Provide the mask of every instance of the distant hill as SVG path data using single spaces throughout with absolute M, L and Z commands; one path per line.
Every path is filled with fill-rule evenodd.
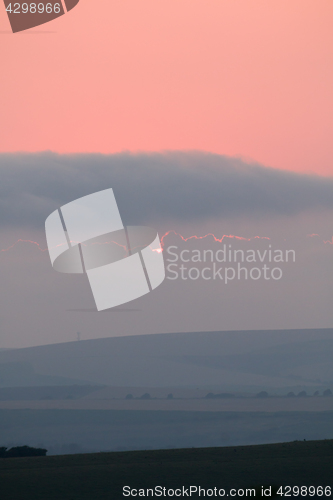
M 196 387 L 212 386 L 231 387 L 287 387 L 296 385 L 313 387 L 320 386 L 329 386 L 333 380 L 333 329 L 324 330 L 302 330 L 219 332 L 196 332 L 133 336 L 81 341 L 19 349 L 0 351 L 0 386 L 5 387 L 15 386 L 48 385 L 93 385 L 102 384 L 123 387 L 177 387 L 181 386 Z
M 88 395 L 94 392 L 98 392 L 101 390 L 101 386 L 72 385 L 64 384 L 59 386 L 53 385 L 36 386 L 14 387 L 0 387 L 0 401 L 34 401 L 65 400 L 74 400 Z
M 87 385 L 88 381 L 73 379 L 57 375 L 51 375 L 36 373 L 33 364 L 28 361 L 14 361 L 10 362 L 4 362 L 0 363 L 0 387 L 29 387 L 52 386 L 70 386 L 76 384 Z
M 189 363 L 201 366 L 207 366 L 219 369 L 226 369 L 243 373 L 256 374 L 274 377 L 288 377 L 294 379 L 302 379 L 309 382 L 322 382 L 321 378 L 327 381 L 333 380 L 333 365 L 332 361 L 333 351 L 333 338 L 331 339 L 321 339 L 313 341 L 288 343 L 262 349 L 258 349 L 244 354 L 224 355 L 192 355 L 188 356 L 170 357 L 170 359 L 183 363 Z

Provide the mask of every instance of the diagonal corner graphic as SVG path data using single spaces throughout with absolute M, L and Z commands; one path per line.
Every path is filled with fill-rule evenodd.
M 13 33 L 16 33 L 22 31 L 44 24 L 57 18 L 65 14 L 74 8 L 78 4 L 80 0 L 44 0 L 35 2 L 30 0 L 26 2 L 13 2 L 10 0 L 3 0 Z
M 46 219 L 45 226 L 48 250 L 53 268 L 57 271 L 67 273 L 86 273 L 89 281 L 98 311 L 121 305 L 148 293 L 162 283 L 165 277 L 165 267 L 159 235 L 154 229 L 141 226 L 130 226 L 124 227 L 112 189 L 110 188 L 75 200 L 63 206 L 54 212 Z

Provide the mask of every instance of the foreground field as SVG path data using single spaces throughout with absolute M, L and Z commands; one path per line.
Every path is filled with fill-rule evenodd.
M 194 486 L 205 488 L 225 488 L 228 495 L 229 488 L 256 488 L 256 496 L 260 496 L 261 486 L 273 486 L 273 492 L 280 486 L 332 486 L 333 440 L 325 440 L 239 447 L 143 451 L 73 455 L 40 458 L 0 459 L 0 478 L 2 499 L 15 500 L 28 499 L 39 500 L 116 500 L 124 498 L 123 487 L 127 486 L 137 489 L 153 488 L 159 485 L 167 488 L 178 488 Z M 191 497 L 199 497 L 195 494 Z

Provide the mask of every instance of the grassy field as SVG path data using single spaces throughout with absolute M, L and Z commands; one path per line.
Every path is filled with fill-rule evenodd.
M 124 498 L 122 488 L 126 485 L 132 488 L 153 488 L 158 485 L 170 488 L 197 486 L 204 488 L 225 488 L 228 495 L 228 488 L 257 488 L 256 496 L 260 496 L 261 486 L 273 486 L 273 493 L 279 485 L 332 486 L 333 440 L 322 441 L 300 441 L 280 444 L 234 447 L 122 452 L 58 456 L 35 458 L 0 459 L 0 481 L 1 497 L 7 500 L 116 500 Z M 195 493 L 192 497 L 199 497 Z

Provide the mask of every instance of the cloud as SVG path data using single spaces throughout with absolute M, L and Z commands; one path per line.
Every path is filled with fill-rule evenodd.
M 109 187 L 113 187 L 124 224 L 144 224 L 152 220 L 160 221 L 173 219 L 183 221 L 203 220 L 213 217 L 229 217 L 245 215 L 278 216 L 294 215 L 309 210 L 333 210 L 333 178 L 324 178 L 313 175 L 298 174 L 264 167 L 256 164 L 248 164 L 243 160 L 219 155 L 195 152 L 142 153 L 138 154 L 124 153 L 109 155 L 89 154 L 62 155 L 49 152 L 32 154 L 0 154 L 0 223 L 2 227 L 24 226 L 43 227 L 46 217 L 60 206 L 77 198 Z

